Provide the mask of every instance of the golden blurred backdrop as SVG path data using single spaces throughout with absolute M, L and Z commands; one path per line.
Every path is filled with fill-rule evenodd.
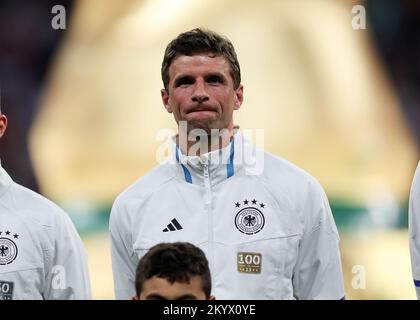
M 172 116 L 166 113 L 160 100 L 160 66 L 166 44 L 179 33 L 197 27 L 205 27 L 226 35 L 235 46 L 241 66 L 245 97 L 244 105 L 235 115 L 235 122 L 245 129 L 264 129 L 264 142 L 266 150 L 292 161 L 316 177 L 325 188 L 332 204 L 343 203 L 350 208 L 365 208 L 366 225 L 362 222 L 350 228 L 341 228 L 343 265 L 348 299 L 414 299 L 408 251 L 407 229 L 368 228 L 375 220 L 383 228 L 389 220 L 395 220 L 399 205 L 406 202 L 411 181 L 418 158 L 418 151 L 403 119 L 394 90 L 386 75 L 366 30 L 354 30 L 351 26 L 353 1 L 313 0 L 309 1 L 277 0 L 256 1 L 188 0 L 90 0 L 77 2 L 66 38 L 55 58 L 44 92 L 41 108 L 31 132 L 30 145 L 32 159 L 43 193 L 62 204 L 70 213 L 74 212 L 86 218 L 96 208 L 108 208 L 118 193 L 156 164 L 156 150 L 163 142 L 156 139 L 157 132 L 165 128 L 176 129 Z M 82 233 L 89 255 L 94 299 L 114 299 L 108 239 L 105 226 L 100 232 Z M 352 268 L 357 265 L 365 266 L 366 274 L 366 289 L 355 290 L 352 286 Z

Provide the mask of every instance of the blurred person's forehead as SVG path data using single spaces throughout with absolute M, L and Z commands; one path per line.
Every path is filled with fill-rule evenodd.
M 140 296 L 145 297 L 153 295 L 159 295 L 166 298 L 171 299 L 176 299 L 176 297 L 189 294 L 198 298 L 205 298 L 205 294 L 203 289 L 203 285 L 201 277 L 197 276 L 193 276 L 188 279 L 189 280 L 184 282 L 176 281 L 172 283 L 167 280 L 167 279 L 156 276 L 154 276 L 144 281 L 143 287 Z

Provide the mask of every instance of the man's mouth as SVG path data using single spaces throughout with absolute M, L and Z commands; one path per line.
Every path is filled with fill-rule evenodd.
M 199 106 L 192 108 L 188 111 L 187 110 L 187 114 L 198 112 L 217 112 L 217 110 L 215 108 L 207 106 Z

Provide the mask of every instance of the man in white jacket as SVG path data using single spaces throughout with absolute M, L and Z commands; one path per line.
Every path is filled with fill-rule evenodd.
M 409 239 L 411 258 L 412 270 L 412 274 L 416 292 L 418 298 L 420 301 L 420 163 L 419 161 L 412 184 L 411 189 L 409 203 Z
M 86 253 L 81 240 L 70 219 L 59 207 L 40 195 L 14 182 L 0 164 L 0 300 L 37 299 L 91 299 L 91 292 L 89 279 Z M 0 139 L 3 135 L 7 126 L 7 117 L 0 112 Z
M 241 84 L 240 69 L 234 48 L 229 40 L 213 32 L 200 29 L 195 29 L 180 35 L 167 46 L 162 66 L 162 76 L 164 87 L 161 92 L 163 104 L 168 112 L 173 113 L 178 126 L 178 134 L 172 140 L 173 154 L 169 161 L 157 167 L 120 194 L 114 203 L 110 219 L 111 250 L 116 299 L 130 299 L 134 294 L 134 282 L 137 262 L 151 247 L 160 242 L 189 241 L 203 249 L 208 259 L 212 277 L 212 295 L 220 299 L 344 299 L 344 290 L 339 245 L 339 237 L 326 195 L 317 181 L 307 173 L 288 162 L 252 146 L 233 123 L 233 111 L 239 109 L 243 100 L 243 88 Z

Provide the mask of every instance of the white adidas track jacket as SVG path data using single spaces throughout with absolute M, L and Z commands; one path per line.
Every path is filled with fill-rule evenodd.
M 218 299 L 344 299 L 342 271 L 339 247 L 339 237 L 326 195 L 317 181 L 307 173 L 288 162 L 254 147 L 238 131 L 229 145 L 223 149 L 211 152 L 200 157 L 186 157 L 175 147 L 173 160 L 155 168 L 119 195 L 113 206 L 110 219 L 111 250 L 116 299 L 130 299 L 135 293 L 135 272 L 138 261 L 153 245 L 163 242 L 188 241 L 198 246 L 205 252 L 208 259 L 212 276 L 212 293 Z M 250 161 L 252 153 L 259 164 Z
M 33 300 L 44 299 L 91 299 L 91 292 L 87 264 L 87 256 L 81 240 L 68 216 L 57 206 L 40 195 L 15 183 L 0 165 L 0 300 L 29 299 Z
M 416 171 L 411 188 L 409 204 L 409 240 L 411 257 L 412 271 L 417 297 L 420 301 L 420 163 L 419 161 Z

